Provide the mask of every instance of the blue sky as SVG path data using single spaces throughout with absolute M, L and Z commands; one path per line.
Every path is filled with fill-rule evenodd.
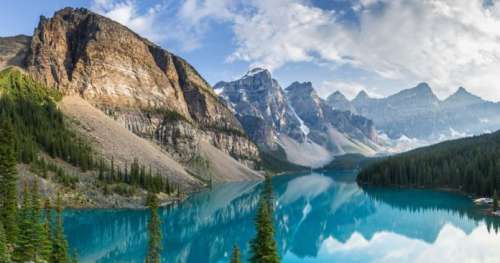
M 499 74 L 500 62 L 500 5 L 497 0 L 444 0 L 223 0 L 66 0 L 47 1 L 22 0 L 5 2 L 0 12 L 0 35 L 31 34 L 41 14 L 49 17 L 57 10 L 65 6 L 85 7 L 118 21 L 171 51 L 187 59 L 212 85 L 221 80 L 230 80 L 240 77 L 251 67 L 261 66 L 269 69 L 284 88 L 294 81 L 311 81 L 322 97 L 336 90 L 340 90 L 350 98 L 363 89 L 375 96 L 386 96 L 424 81 L 431 85 L 439 97 L 444 98 L 461 86 L 485 98 L 496 101 L 500 100 Z

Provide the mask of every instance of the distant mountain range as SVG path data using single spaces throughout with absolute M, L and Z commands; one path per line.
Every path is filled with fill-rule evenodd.
M 278 153 L 285 156 L 288 161 L 305 166 L 316 166 L 324 164 L 331 160 L 333 156 L 346 153 L 362 153 L 366 155 L 374 155 L 381 149 L 377 142 L 377 134 L 372 121 L 368 119 L 350 112 L 336 110 L 330 107 L 327 102 L 317 95 L 310 82 L 302 83 L 295 82 L 285 89 L 281 87 L 268 70 L 257 68 L 249 71 L 240 79 L 229 82 L 219 82 L 214 87 L 215 91 L 225 100 L 243 126 L 246 132 L 254 142 L 256 142 L 263 151 Z
M 42 17 L 32 36 L 0 37 L 0 69 L 15 67 L 41 84 L 55 88 L 65 96 L 59 104 L 64 114 L 80 123 L 76 129 L 95 144 L 95 151 L 107 160 L 113 159 L 116 165 L 122 167 L 136 159 L 153 169 L 164 170 L 172 182 L 194 189 L 208 182 L 261 178 L 255 170 L 263 169 L 262 153 L 298 165 L 316 167 L 324 165 L 338 155 L 353 153 L 369 156 L 400 151 L 449 138 L 494 131 L 500 128 L 500 104 L 486 101 L 462 88 L 445 100 L 439 100 L 425 82 L 386 98 L 373 98 L 363 91 L 350 101 L 340 92 L 335 92 L 326 99 L 320 98 L 310 82 L 294 82 L 284 90 L 267 69 L 254 68 L 237 80 L 217 83 L 213 89 L 187 61 L 145 39 L 118 23 L 85 9 L 65 8 L 55 13 L 52 18 Z M 142 153 L 134 149 L 149 149 Z
M 500 128 L 500 104 L 484 100 L 461 87 L 453 94 L 444 100 L 439 100 L 427 83 L 420 83 L 416 87 L 404 90 L 385 98 L 372 98 L 366 92 L 362 91 L 351 101 L 347 100 L 341 92 L 335 92 L 326 99 L 329 105 L 336 109 L 354 112 L 373 120 L 377 129 L 392 139 L 397 139 L 405 137 L 435 142 L 450 138 L 462 137 L 468 135 L 480 134 L 495 131 Z
M 294 82 L 284 90 L 267 69 L 255 68 L 246 73 L 242 78 L 228 82 L 219 82 L 214 86 L 215 92 L 223 98 L 242 124 L 245 131 L 260 149 L 280 156 L 293 163 L 313 167 L 323 164 L 337 155 L 359 153 L 366 156 L 381 155 L 399 152 L 449 139 L 491 132 L 500 129 L 500 104 L 484 100 L 461 87 L 455 93 L 444 100 L 440 100 L 427 83 L 420 83 L 415 87 L 403 90 L 385 98 L 372 98 L 365 91 L 361 91 L 353 100 L 347 99 L 340 91 L 336 91 L 324 99 L 319 97 L 310 82 Z

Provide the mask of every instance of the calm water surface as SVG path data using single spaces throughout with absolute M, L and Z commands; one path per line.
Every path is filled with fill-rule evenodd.
M 354 172 L 328 172 L 276 177 L 273 182 L 276 196 L 275 228 L 282 262 L 460 262 L 500 262 L 500 235 L 495 231 L 500 223 L 497 219 L 484 216 L 466 197 L 456 194 L 423 190 L 410 190 L 371 188 L 360 189 L 354 181 Z M 243 258 L 248 259 L 248 243 L 254 236 L 254 217 L 261 186 L 259 182 L 244 182 L 221 185 L 209 191 L 198 194 L 181 204 L 161 210 L 163 222 L 164 247 L 163 262 L 228 262 L 232 246 L 236 243 L 243 251 Z M 147 211 L 113 210 L 92 210 L 76 211 L 72 210 L 65 213 L 65 225 L 71 249 L 78 252 L 80 262 L 143 262 L 147 245 Z

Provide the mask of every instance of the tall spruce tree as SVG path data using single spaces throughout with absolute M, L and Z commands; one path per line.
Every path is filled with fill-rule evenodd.
M 51 215 L 52 213 L 52 209 L 50 201 L 50 199 L 46 199 L 45 203 L 44 204 L 44 220 L 43 227 L 40 239 L 41 240 L 39 246 L 39 253 L 43 260 L 47 262 L 49 262 L 51 258 L 52 252 L 52 233 L 51 229 L 52 219 Z
M 61 194 L 58 192 L 56 202 L 56 222 L 54 228 L 52 252 L 52 263 L 67 263 L 69 258 L 68 255 L 68 245 L 64 235 L 64 231 L 62 213 L 63 210 Z
M 261 195 L 255 220 L 256 231 L 257 233 L 255 238 L 250 242 L 251 254 L 250 262 L 255 263 L 279 263 L 280 261 L 277 249 L 277 245 L 274 238 L 273 207 L 273 203 L 272 184 L 271 177 L 266 177 Z
M 241 263 L 241 255 L 239 247 L 236 245 L 234 245 L 233 248 L 231 259 L 230 263 Z
M 12 244 L 16 242 L 18 234 L 18 229 L 16 220 L 17 218 L 17 179 L 15 147 L 15 138 L 12 126 L 10 122 L 4 120 L 0 125 L 0 203 L 0 207 L 1 219 L 4 226 L 7 240 L 7 243 Z
M 5 230 L 1 221 L 0 222 L 0 263 L 7 263 L 11 262 L 10 254 L 8 249 L 7 242 L 6 233 L 5 235 Z
M 148 226 L 149 236 L 148 252 L 147 254 L 146 263 L 159 263 L 161 254 L 162 246 L 162 242 L 161 223 L 158 211 L 158 200 L 155 194 L 150 193 L 148 197 L 148 205 L 150 208 L 150 218 Z
M 49 259 L 47 250 L 49 250 L 51 245 L 49 238 L 49 233 L 46 232 L 44 224 L 42 222 L 42 215 L 41 213 L 42 209 L 40 191 L 39 187 L 38 180 L 34 179 L 31 190 L 32 220 L 32 224 L 33 234 L 30 240 L 34 248 L 32 261 L 35 262 L 47 261 Z
M 22 192 L 22 205 L 18 215 L 19 229 L 20 229 L 16 248 L 14 255 L 15 261 L 22 262 L 28 262 L 33 260 L 35 247 L 38 244 L 33 244 L 32 240 L 36 233 L 34 233 L 33 216 L 33 212 L 32 201 L 29 188 L 26 182 Z

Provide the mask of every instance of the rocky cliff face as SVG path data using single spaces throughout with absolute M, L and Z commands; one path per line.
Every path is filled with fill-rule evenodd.
M 240 123 L 198 72 L 183 59 L 146 40 L 122 25 L 85 9 L 65 8 L 55 13 L 52 18 L 42 17 L 32 37 L 14 39 L 18 46 L 8 52 L 9 56 L 1 56 L 5 53 L 0 42 L 0 63 L 7 65 L 19 65 L 37 79 L 60 90 L 64 95 L 78 95 L 116 120 L 122 125 L 141 137 L 149 139 L 157 143 L 178 161 L 187 165 L 199 156 L 200 141 L 208 142 L 224 153 L 252 167 L 259 161 L 259 154 L 255 144 L 248 139 Z
M 11 37 L 0 37 L 0 69 L 9 66 L 13 66 L 24 67 L 25 59 L 29 49 L 29 45 L 32 37 L 21 35 Z
M 339 91 L 335 91 L 335 92 L 328 96 L 326 100 L 327 104 L 334 109 L 344 111 L 349 111 L 353 113 L 354 113 L 358 112 L 356 110 L 349 100 Z
M 305 135 L 301 128 L 301 122 L 289 104 L 283 90 L 279 85 L 277 81 L 272 78 L 270 72 L 264 69 L 257 68 L 251 70 L 240 79 L 232 82 L 219 82 L 213 87 L 227 102 L 233 110 L 252 140 L 267 148 L 275 149 L 278 138 L 280 134 L 286 135 L 300 142 L 304 141 Z
M 310 82 L 304 83 L 295 82 L 285 90 L 280 87 L 277 81 L 272 78 L 270 72 L 264 69 L 257 68 L 251 70 L 240 79 L 232 82 L 219 82 L 214 88 L 233 110 L 248 134 L 265 150 L 270 151 L 283 150 L 286 156 L 287 161 L 306 166 L 319 166 L 329 161 L 334 155 L 353 152 L 371 155 L 377 151 L 376 134 L 373 123 L 365 118 L 346 112 L 335 110 L 317 95 Z
M 377 133 L 372 121 L 364 117 L 352 113 L 348 111 L 343 111 L 337 110 L 332 107 L 324 100 L 319 97 L 310 82 L 299 83 L 295 82 L 286 88 L 287 96 L 291 105 L 300 118 L 304 121 L 310 131 L 309 138 L 317 143 L 326 147 L 333 153 L 345 153 L 358 152 L 369 155 L 374 153 L 378 150 L 377 141 Z M 346 142 L 354 142 L 352 144 Z

